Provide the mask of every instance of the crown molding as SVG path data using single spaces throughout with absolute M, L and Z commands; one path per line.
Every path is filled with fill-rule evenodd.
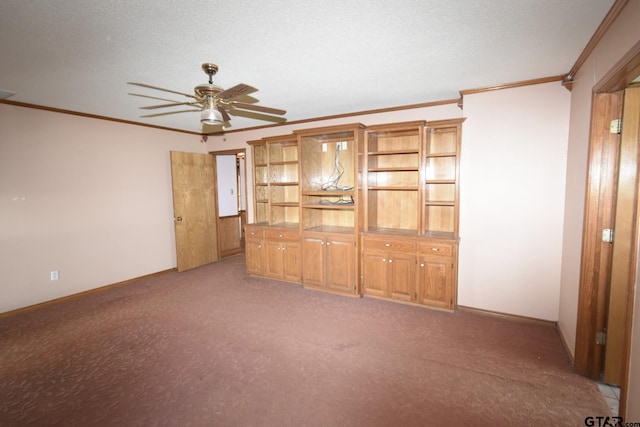
M 0 104 L 12 105 L 13 106 L 27 108 L 77 116 L 102 120 L 125 124 L 140 126 L 158 129 L 195 135 L 203 135 L 199 132 L 187 131 L 178 129 L 154 125 L 131 121 L 92 114 L 85 113 L 69 110 L 50 107 L 27 103 L 16 101 L 4 100 L 0 100 Z

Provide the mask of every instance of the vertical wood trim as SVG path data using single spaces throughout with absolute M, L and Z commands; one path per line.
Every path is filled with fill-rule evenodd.
M 614 202 L 616 187 L 618 144 L 619 136 L 609 133 L 610 121 L 621 116 L 623 92 L 610 94 L 595 94 L 592 103 L 591 133 L 590 137 L 587 184 L 579 293 L 575 356 L 575 368 L 580 374 L 597 380 L 603 368 L 603 347 L 595 344 L 595 333 L 606 325 L 606 317 L 608 286 L 612 248 L 611 244 L 602 242 L 601 233 L 604 228 L 613 228 Z
M 629 295 L 633 293 L 635 282 L 635 275 L 637 236 L 638 152 L 638 129 L 640 89 L 630 89 L 625 92 L 623 129 L 621 137 L 618 188 L 616 199 L 615 238 L 613 255 L 610 294 L 604 381 L 613 384 L 621 384 L 623 380 L 625 363 L 625 345 L 628 335 L 627 327 L 629 323 L 627 309 L 629 302 Z

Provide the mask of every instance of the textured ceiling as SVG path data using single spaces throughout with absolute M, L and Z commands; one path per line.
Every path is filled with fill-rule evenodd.
M 457 98 L 462 90 L 563 74 L 568 72 L 615 1 L 611 0 L 400 0 L 389 2 L 330 0 L 319 1 L 293 0 L 276 1 L 164 0 L 3 0 L 0 4 L 0 90 L 17 92 L 9 100 L 190 131 L 200 132 L 199 116 L 196 112 L 142 119 L 140 107 L 158 102 L 128 95 L 129 91 L 183 101 L 187 98 L 127 85 L 126 81 L 137 81 L 190 93 L 208 78 L 200 68 L 202 62 L 212 62 L 221 67 L 213 82 L 225 88 L 244 82 L 260 89 L 253 95 L 263 105 L 285 109 L 290 121 Z M 233 116 L 231 130 L 264 125 L 260 121 Z

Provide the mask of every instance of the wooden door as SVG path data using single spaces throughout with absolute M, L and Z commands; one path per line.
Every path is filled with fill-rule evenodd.
M 302 278 L 303 284 L 316 287 L 324 287 L 324 253 L 325 243 L 323 239 L 319 237 L 305 236 L 302 241 L 302 261 L 303 265 L 302 270 Z
M 632 312 L 628 307 L 633 296 L 636 274 L 638 238 L 637 219 L 639 163 L 638 158 L 640 151 L 640 87 L 625 89 L 619 164 L 619 170 L 616 201 L 613 250 L 607 319 L 604 373 L 603 378 L 606 383 L 619 385 L 623 383 L 626 368 L 627 354 L 626 350 Z
M 283 244 L 284 268 L 283 275 L 285 280 L 295 282 L 300 282 L 301 278 L 301 267 L 300 246 L 298 242 L 287 242 Z
M 370 251 L 364 251 L 362 269 L 363 267 L 363 276 L 362 289 L 365 294 L 383 297 L 387 297 L 387 287 L 386 268 L 387 254 L 384 252 L 374 251 Z
M 443 308 L 453 308 L 452 291 L 452 279 L 453 265 L 451 261 L 446 258 L 419 256 L 417 302 L 431 306 Z
M 246 269 L 248 274 L 260 276 L 264 275 L 266 256 L 262 241 L 253 239 L 247 239 L 245 247 L 246 263 Z
M 217 261 L 218 255 L 216 221 L 216 203 L 213 156 L 205 154 L 170 151 L 172 177 L 177 266 L 178 271 L 184 271 Z
M 272 278 L 281 279 L 284 277 L 284 243 L 278 241 L 268 240 L 265 241 L 266 257 L 266 268 L 265 275 Z
M 353 292 L 355 280 L 354 275 L 354 261 L 355 255 L 353 238 L 349 237 L 341 238 L 342 237 L 331 236 L 326 239 L 326 255 L 325 260 L 326 282 L 326 286 L 331 289 L 343 292 Z
M 396 254 L 390 254 L 387 265 L 390 298 L 403 301 L 410 301 L 414 300 L 416 284 L 415 270 L 416 262 L 415 255 L 395 253 Z

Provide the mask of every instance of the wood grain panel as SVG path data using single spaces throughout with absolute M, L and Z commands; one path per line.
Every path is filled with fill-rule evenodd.
M 242 251 L 240 241 L 240 215 L 235 216 L 220 217 L 218 220 L 219 250 L 221 258 L 240 253 Z

